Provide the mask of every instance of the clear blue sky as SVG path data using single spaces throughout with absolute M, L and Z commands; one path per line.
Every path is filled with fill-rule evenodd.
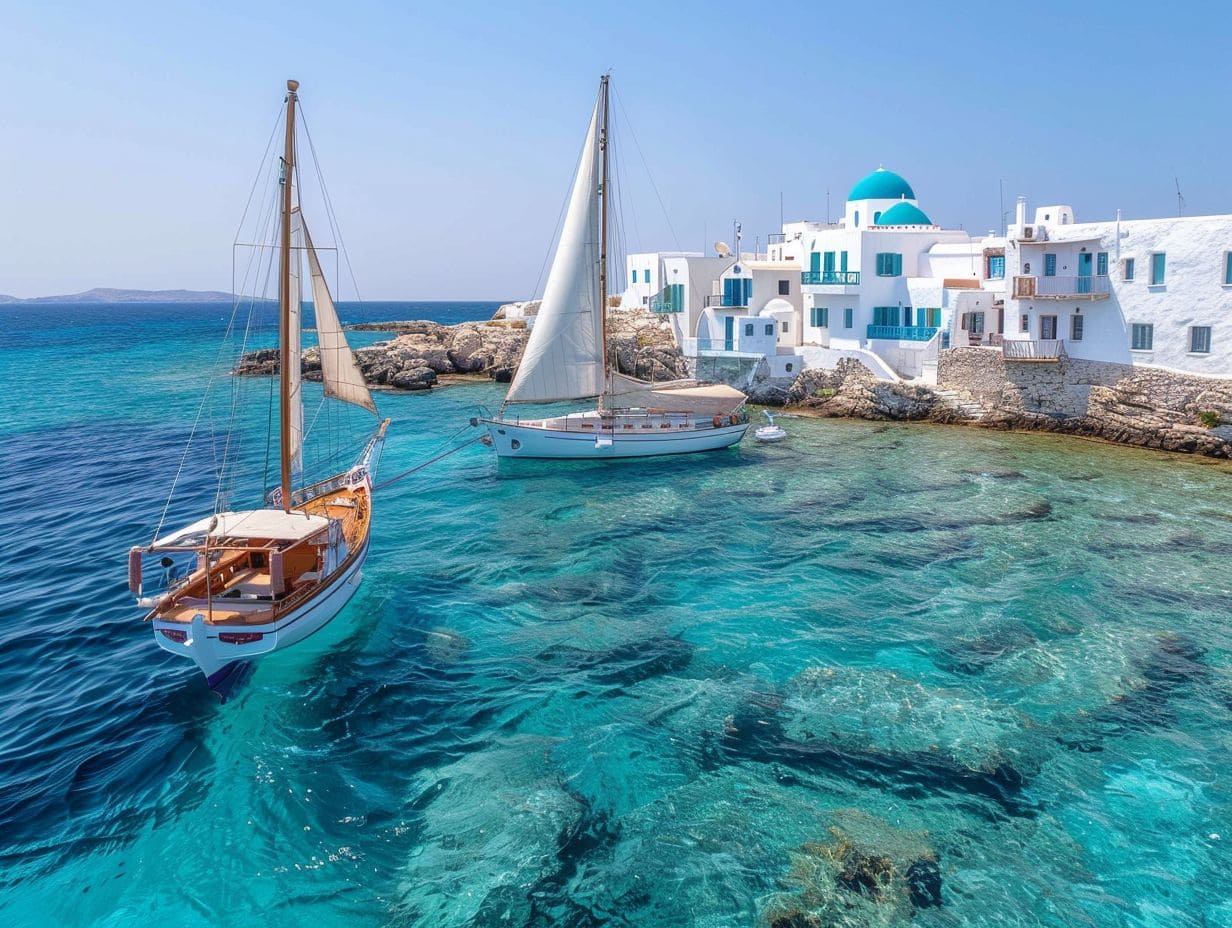
M 827 189 L 836 214 L 852 183 L 880 163 L 906 176 L 934 222 L 983 231 L 999 226 L 998 181 L 1004 180 L 1007 209 L 1016 195 L 1074 205 L 1080 219 L 1174 215 L 1176 174 L 1191 213 L 1232 213 L 1232 27 L 1224 6 L 1212 3 L 790 3 L 376 3 L 22 3 L 4 0 L 0 14 L 0 292 L 24 296 L 69 292 L 93 286 L 228 288 L 232 239 L 288 77 L 295 76 L 360 286 L 365 298 L 499 299 L 526 296 L 539 276 L 601 71 L 608 68 L 684 248 L 699 249 L 741 219 L 749 241 L 778 227 L 780 190 L 787 218 L 825 218 Z M 677 246 L 631 145 L 625 144 L 630 250 Z

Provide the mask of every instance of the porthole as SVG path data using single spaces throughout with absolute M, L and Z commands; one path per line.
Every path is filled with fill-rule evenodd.
M 516 439 L 511 439 L 511 446 L 512 450 L 519 450 L 521 446 L 520 440 Z

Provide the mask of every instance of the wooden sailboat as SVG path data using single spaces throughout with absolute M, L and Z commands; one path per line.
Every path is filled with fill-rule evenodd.
M 609 76 L 602 76 L 560 238 L 542 300 L 527 346 L 498 416 L 474 421 L 487 427 L 485 439 L 501 457 L 604 458 L 676 454 L 724 448 L 740 441 L 748 428 L 744 393 L 723 385 L 700 386 L 685 382 L 651 385 L 613 371 L 606 339 L 606 313 L 608 300 L 609 160 Z M 509 405 L 583 400 L 598 397 L 597 409 L 567 415 L 535 419 L 506 416 Z
M 129 583 L 161 648 L 193 659 L 205 674 L 210 687 L 225 698 L 251 661 L 301 641 L 328 623 L 356 592 L 368 550 L 372 513 L 372 472 L 389 420 L 382 420 L 349 470 L 297 489 L 293 483 L 302 472 L 303 404 L 301 393 L 301 332 L 300 253 L 307 256 L 325 396 L 377 413 L 376 406 L 348 346 L 312 240 L 297 204 L 295 127 L 298 81 L 288 81 L 278 231 L 279 315 L 279 425 L 280 481 L 263 508 L 216 512 L 129 552 Z M 162 567 L 162 581 L 153 592 L 143 585 L 143 561 L 156 558 Z M 178 578 L 172 565 L 187 560 L 190 564 Z

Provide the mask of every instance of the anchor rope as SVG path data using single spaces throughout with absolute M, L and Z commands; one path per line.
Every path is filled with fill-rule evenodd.
M 485 436 L 481 434 L 441 453 L 415 466 L 373 486 L 373 492 L 386 488 L 427 467 L 481 440 Z

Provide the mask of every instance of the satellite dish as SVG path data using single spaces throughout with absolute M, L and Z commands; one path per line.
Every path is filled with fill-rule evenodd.
M 724 241 L 718 241 L 714 243 L 714 248 L 717 254 L 724 257 L 731 255 L 731 248 Z

